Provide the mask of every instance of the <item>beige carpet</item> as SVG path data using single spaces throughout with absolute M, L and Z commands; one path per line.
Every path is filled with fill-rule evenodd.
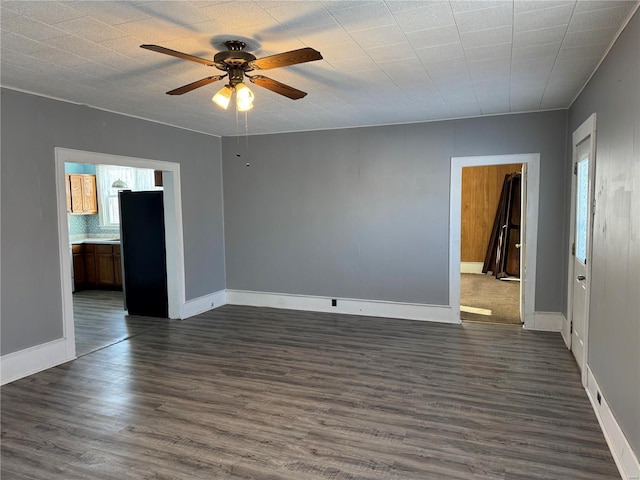
M 461 310 L 460 314 L 463 321 L 469 321 L 510 324 L 520 324 L 519 303 L 519 296 L 520 282 L 499 280 L 492 276 L 481 274 L 461 274 Z

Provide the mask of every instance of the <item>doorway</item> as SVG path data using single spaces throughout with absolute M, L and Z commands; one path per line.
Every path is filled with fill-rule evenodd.
M 182 309 L 185 302 L 184 253 L 182 230 L 182 215 L 180 181 L 180 165 L 176 163 L 75 150 L 55 147 L 55 156 L 59 248 L 63 325 L 66 348 L 69 357 L 76 357 L 74 311 L 72 291 L 71 255 L 67 217 L 65 179 L 65 163 L 124 166 L 162 171 L 166 252 L 168 303 L 169 317 L 173 319 L 181 318 Z
M 586 384 L 586 371 L 588 343 L 588 329 L 590 286 L 591 247 L 595 177 L 595 140 L 596 118 L 595 112 L 572 134 L 572 176 L 570 230 L 570 249 L 568 275 L 567 321 L 562 331 L 565 341 L 572 352 L 581 371 L 583 384 Z
M 462 174 L 461 219 L 461 259 L 460 272 L 461 298 L 460 313 L 462 321 L 521 325 L 520 304 L 520 269 L 524 244 L 520 234 L 525 232 L 524 213 L 525 203 L 521 200 L 526 191 L 526 173 L 523 169 L 524 164 L 500 164 L 494 165 L 464 167 Z
M 76 356 L 81 356 L 121 341 L 153 327 L 160 321 L 158 317 L 166 318 L 166 277 L 163 295 L 156 295 L 150 305 L 164 303 L 164 313 L 152 319 L 137 312 L 125 301 L 124 288 L 125 258 L 123 248 L 121 212 L 119 197 L 127 190 L 153 192 L 162 199 L 162 182 L 154 170 L 124 166 L 65 163 L 65 177 L 69 179 L 70 193 L 68 204 L 68 230 L 72 257 L 71 274 Z M 141 257 L 152 257 L 151 266 L 165 265 L 164 231 L 153 234 L 149 231 L 143 231 L 138 237 L 145 247 Z M 144 217 L 136 219 L 136 226 L 153 217 L 145 213 Z M 134 244 L 127 244 L 128 257 L 135 259 L 139 257 L 130 253 Z M 153 251 L 150 246 L 162 242 L 162 251 Z M 91 188 L 73 188 L 76 183 L 89 184 Z M 126 287 L 131 290 L 132 283 L 127 280 Z M 141 295 L 136 295 L 131 299 L 140 301 Z M 86 203 L 92 208 L 84 208 Z M 162 219 L 162 214 L 155 216 Z
M 513 155 L 480 156 L 472 157 L 451 157 L 450 218 L 449 259 L 449 290 L 452 321 L 460 324 L 460 303 L 461 283 L 460 279 L 461 243 L 461 223 L 462 169 L 466 167 L 494 165 L 524 164 L 526 177 L 523 183 L 526 187 L 523 194 L 526 230 L 522 233 L 526 247 L 522 253 L 523 260 L 520 270 L 521 281 L 519 290 L 521 319 L 524 328 L 535 329 L 535 292 L 539 183 L 539 154 L 517 154 Z

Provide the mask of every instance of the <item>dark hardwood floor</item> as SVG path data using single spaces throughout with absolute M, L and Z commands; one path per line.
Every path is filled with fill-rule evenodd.
M 620 478 L 584 391 L 576 367 L 559 334 L 527 331 L 517 326 L 472 323 L 456 325 L 232 306 L 226 306 L 184 321 L 160 323 L 136 336 L 86 355 L 77 360 L 2 387 L 2 479 L 337 479 L 499 479 L 503 480 L 604 479 Z
M 74 293 L 73 298 L 76 351 L 76 355 L 81 356 L 113 344 L 153 328 L 160 322 L 165 322 L 169 320 L 150 317 L 128 315 L 123 306 L 123 292 L 106 290 L 82 290 Z

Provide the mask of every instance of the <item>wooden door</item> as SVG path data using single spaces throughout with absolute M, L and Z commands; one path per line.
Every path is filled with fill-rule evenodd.
M 84 244 L 85 252 L 84 256 L 85 262 L 85 276 L 86 284 L 90 285 L 94 285 L 97 283 L 96 270 L 95 245 L 91 244 Z
M 71 210 L 72 213 L 84 213 L 83 194 L 83 179 L 81 175 L 70 174 L 69 177 L 70 182 Z
M 77 289 L 84 287 L 85 281 L 86 283 L 84 252 L 83 245 L 73 245 L 72 248 L 73 265 L 74 277 L 74 287 Z
M 66 209 L 67 213 L 72 213 L 71 196 L 70 176 L 69 174 L 65 174 L 65 179 L 66 201 Z
M 96 262 L 97 284 L 101 286 L 115 286 L 115 280 L 114 259 L 112 245 L 96 245 Z
M 114 245 L 113 250 L 114 276 L 114 287 L 122 287 L 122 263 L 120 249 L 120 245 Z
M 83 212 L 87 214 L 94 214 L 98 213 L 97 198 L 96 183 L 96 179 L 95 175 L 82 175 L 82 196 Z

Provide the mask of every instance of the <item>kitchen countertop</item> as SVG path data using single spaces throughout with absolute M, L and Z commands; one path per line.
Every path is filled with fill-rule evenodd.
M 119 238 L 86 238 L 84 239 L 78 239 L 70 240 L 70 245 L 85 244 L 105 244 L 118 245 L 121 243 Z

